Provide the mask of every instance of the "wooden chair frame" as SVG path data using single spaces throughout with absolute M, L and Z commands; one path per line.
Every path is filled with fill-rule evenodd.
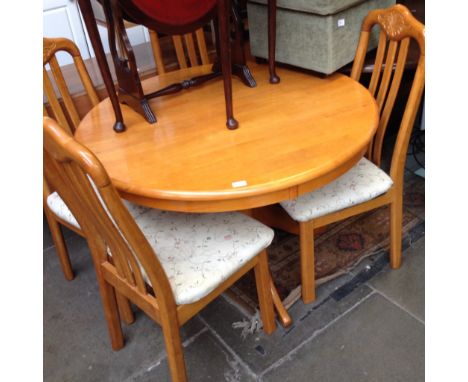
M 420 54 L 413 81 L 399 129 L 391 161 L 390 176 L 394 184 L 385 194 L 361 204 L 304 222 L 296 222 L 279 206 L 256 210 L 253 216 L 266 224 L 300 235 L 301 286 L 303 302 L 308 303 L 315 301 L 314 231 L 330 224 L 386 205 L 390 205 L 390 265 L 392 269 L 400 268 L 401 262 L 402 221 L 404 170 L 408 145 L 424 86 L 425 72 L 425 29 L 423 24 L 416 20 L 405 6 L 398 4 L 387 9 L 379 9 L 371 11 L 364 20 L 361 29 L 360 37 L 350 77 L 359 82 L 362 71 L 371 31 L 377 24 L 381 29 L 374 68 L 368 89 L 376 99 L 380 114 L 380 120 L 375 136 L 370 144 L 366 157 L 380 167 L 383 141 L 388 122 L 392 111 L 402 78 L 410 40 L 414 39 L 418 45 Z M 385 58 L 385 69 L 381 70 Z
M 53 116 L 60 124 L 65 129 L 71 134 L 75 131 L 80 121 L 79 114 L 67 86 L 56 57 L 57 52 L 61 51 L 66 52 L 71 55 L 78 73 L 92 106 L 96 106 L 99 102 L 97 93 L 93 85 L 78 48 L 72 41 L 64 38 L 43 38 L 43 80 L 44 92 L 47 97 L 48 103 Z M 64 275 L 67 280 L 72 280 L 74 275 L 66 246 L 60 226 L 60 224 L 83 236 L 83 232 L 62 219 L 53 213 L 47 206 L 47 199 L 54 190 L 51 190 L 44 177 L 43 182 L 43 202 L 44 210 L 51 234 Z M 62 101 L 58 98 L 53 84 L 46 69 L 46 65 L 50 66 L 51 72 Z M 44 104 L 44 115 L 48 116 L 49 114 Z
M 100 101 L 80 53 L 79 49 L 72 41 L 65 38 L 43 38 L 43 82 L 44 90 L 54 117 L 62 127 L 73 133 L 76 129 L 80 121 L 80 117 L 67 86 L 56 57 L 56 53 L 60 51 L 66 52 L 71 55 L 86 93 L 91 103 L 92 107 L 96 106 Z M 62 107 L 46 69 L 47 64 L 49 65 L 64 106 Z
M 173 381 L 187 381 L 179 328 L 204 307 L 249 270 L 254 269 L 258 292 L 261 315 L 266 334 L 272 333 L 276 326 L 274 318 L 272 296 L 270 290 L 271 281 L 268 268 L 267 255 L 265 250 L 247 263 L 212 292 L 197 302 L 185 305 L 176 304 L 169 281 L 154 251 L 121 200 L 102 165 L 94 154 L 76 141 L 52 119 L 45 117 L 43 121 L 44 137 L 44 171 L 48 182 L 53 185 L 78 221 L 88 241 L 95 268 L 106 319 L 113 349 L 119 350 L 124 344 L 116 298 L 116 291 L 129 299 L 153 319 L 162 326 L 168 358 L 169 367 Z M 146 284 L 140 267 L 144 268 L 152 288 Z
M 207 65 L 206 74 L 201 75 L 175 83 L 171 84 L 151 93 L 144 95 L 148 99 L 175 93 L 187 89 L 197 86 L 220 75 L 219 71 L 213 69 L 209 59 L 203 28 L 199 28 L 195 32 L 182 35 L 171 35 L 178 64 L 180 69 L 185 69 L 189 67 L 199 66 L 201 60 L 201 65 Z M 154 30 L 149 30 L 150 39 L 154 58 L 156 65 L 158 75 L 166 74 L 166 67 L 164 62 L 158 34 Z M 188 61 L 185 54 L 184 42 L 188 57 Z M 200 62 L 198 58 L 196 46 L 198 47 Z M 194 34 L 196 38 L 196 44 L 194 38 Z
M 181 69 L 187 68 L 187 61 L 185 56 L 183 43 L 185 42 L 189 58 L 190 66 L 198 66 L 199 62 L 195 46 L 197 45 L 202 65 L 206 65 L 210 64 L 210 61 L 207 49 L 203 28 L 200 28 L 195 31 L 196 41 L 195 45 L 192 32 L 184 35 L 185 36 L 177 35 L 172 36 L 172 39 L 179 67 Z M 166 73 L 166 66 L 165 66 L 157 32 L 149 29 L 149 35 L 153 53 L 154 60 L 156 64 L 157 74 L 162 74 Z

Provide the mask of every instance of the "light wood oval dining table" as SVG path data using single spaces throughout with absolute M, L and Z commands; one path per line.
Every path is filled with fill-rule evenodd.
M 277 70 L 282 82 L 276 85 L 269 84 L 268 67 L 251 62 L 249 66 L 257 82 L 257 87 L 249 88 L 237 80 L 233 79 L 233 98 L 234 114 L 239 123 L 239 129 L 229 131 L 225 125 L 224 94 L 222 80 L 212 80 L 200 86 L 171 95 L 152 99 L 150 104 L 158 119 L 157 123 L 149 125 L 141 115 L 123 104 L 122 110 L 127 130 L 117 134 L 112 128 L 115 118 L 108 98 L 92 109 L 83 119 L 75 133 L 76 139 L 91 149 L 102 162 L 122 197 L 141 205 L 168 210 L 188 212 L 215 212 L 250 209 L 297 197 L 331 182 L 355 165 L 363 155 L 377 127 L 379 117 L 377 104 L 365 87 L 346 76 L 337 74 L 322 78 L 304 72 L 281 68 Z M 146 94 L 168 85 L 210 71 L 210 66 L 201 66 L 150 78 L 142 83 Z

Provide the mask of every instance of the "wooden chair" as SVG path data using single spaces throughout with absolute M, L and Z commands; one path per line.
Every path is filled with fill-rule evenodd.
M 73 133 L 77 127 L 81 119 L 76 106 L 71 95 L 55 55 L 59 52 L 65 52 L 71 55 L 80 79 L 89 100 L 91 108 L 96 106 L 100 101 L 89 75 L 78 48 L 72 41 L 64 38 L 43 38 L 43 86 L 46 97 L 52 113 L 51 117 L 57 120 L 62 127 Z M 52 82 L 46 67 L 50 65 L 50 73 L 54 82 Z M 56 91 L 58 91 L 59 98 Z
M 195 43 L 192 32 L 182 36 L 178 35 L 172 36 L 172 40 L 178 63 L 179 69 L 183 69 L 189 66 L 195 66 L 202 65 L 206 65 L 210 64 L 210 61 L 207 49 L 204 33 L 202 28 L 195 31 L 196 41 L 196 45 Z M 167 62 L 165 65 L 159 38 L 157 32 L 149 29 L 150 40 L 157 71 L 158 74 L 164 74 L 167 70 Z M 188 63 L 185 54 L 184 45 L 184 41 L 189 60 Z M 198 48 L 198 56 L 196 47 Z
M 50 112 L 48 112 L 44 104 L 44 115 L 52 115 L 69 134 L 74 132 L 80 121 L 80 117 L 64 78 L 56 57 L 57 52 L 65 52 L 71 55 L 86 93 L 92 106 L 99 104 L 99 98 L 93 86 L 88 72 L 85 66 L 78 48 L 72 41 L 64 38 L 43 38 L 43 86 Z M 60 226 L 63 225 L 83 236 L 83 234 L 74 217 L 67 214 L 68 210 L 56 192 L 50 188 L 44 178 L 43 187 L 43 201 L 45 214 L 64 275 L 67 280 L 72 280 L 74 276 L 70 260 Z M 46 69 L 49 65 L 53 82 Z
M 89 100 L 89 106 L 93 107 L 99 103 L 99 98 L 93 85 L 78 48 L 72 41 L 64 38 L 43 38 L 43 80 L 44 92 L 47 98 L 50 113 L 44 104 L 43 110 L 46 117 L 50 114 L 59 121 L 61 126 L 71 134 L 74 132 L 80 121 L 80 117 L 55 55 L 59 52 L 65 52 L 71 55 L 85 91 Z M 49 185 L 44 177 L 43 182 L 43 202 L 44 210 L 51 234 L 65 278 L 70 281 L 74 278 L 74 274 L 60 225 L 63 225 L 82 236 L 84 235 L 79 225 L 73 215 L 58 194 Z M 126 205 L 132 214 L 137 214 L 141 208 L 126 201 Z M 133 323 L 133 317 L 127 312 L 121 312 L 126 323 Z M 46 69 L 48 65 L 50 69 L 50 76 Z M 127 305 L 122 301 L 122 306 Z
M 102 165 L 96 156 L 48 117 L 44 117 L 43 123 L 44 141 L 44 170 L 47 180 L 57 191 L 78 221 L 88 241 L 95 267 L 103 305 L 113 348 L 120 349 L 124 344 L 117 307 L 115 292 L 119 292 L 138 306 L 162 327 L 172 381 L 187 381 L 179 328 L 205 306 L 248 271 L 254 268 L 261 315 L 265 333 L 272 333 L 275 329 L 273 305 L 270 289 L 271 281 L 265 249 L 273 240 L 273 230 L 241 213 L 187 214 L 148 209 L 134 218 L 125 207 Z
M 425 26 L 415 19 L 406 7 L 398 4 L 387 9 L 372 10 L 363 22 L 355 59 L 352 70 L 351 77 L 359 82 L 367 49 L 371 28 L 376 25 L 380 26 L 380 36 L 374 69 L 368 89 L 376 99 L 380 113 L 380 119 L 377 131 L 368 149 L 367 158 L 363 158 L 350 171 L 326 186 L 293 200 L 284 201 L 280 203 L 290 217 L 299 224 L 301 268 L 302 297 L 306 304 L 315 300 L 314 255 L 314 230 L 340 220 L 386 205 L 390 205 L 390 264 L 393 269 L 401 266 L 402 219 L 402 205 L 405 161 L 409 140 L 424 87 L 425 69 Z M 398 93 L 410 42 L 413 38 L 419 47 L 419 58 L 413 81 L 399 129 L 391 161 L 391 166 L 389 176 L 380 167 L 384 134 Z M 385 61 L 385 67 L 382 72 L 382 66 Z

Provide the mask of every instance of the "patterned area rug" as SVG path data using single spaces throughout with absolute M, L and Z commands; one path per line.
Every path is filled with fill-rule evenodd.
M 351 270 L 361 261 L 366 258 L 389 248 L 389 215 L 388 206 L 359 215 L 328 226 L 326 230 L 315 237 L 315 261 L 316 283 L 318 285 L 335 278 Z M 268 250 L 270 267 L 275 284 L 282 299 L 286 306 L 290 306 L 301 296 L 297 288 L 300 286 L 299 253 L 299 240 L 297 236 L 275 229 L 275 238 Z M 424 221 L 424 179 L 411 175 L 405 182 L 404 198 L 403 231 L 404 241 L 408 236 L 409 232 Z M 250 313 L 254 312 L 258 305 L 255 283 L 253 272 L 240 279 L 227 293 L 227 297 L 242 309 Z

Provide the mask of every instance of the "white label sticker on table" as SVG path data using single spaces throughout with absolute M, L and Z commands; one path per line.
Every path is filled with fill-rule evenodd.
M 247 186 L 247 181 L 245 180 L 242 180 L 238 181 L 232 182 L 232 187 L 235 188 L 246 186 Z

